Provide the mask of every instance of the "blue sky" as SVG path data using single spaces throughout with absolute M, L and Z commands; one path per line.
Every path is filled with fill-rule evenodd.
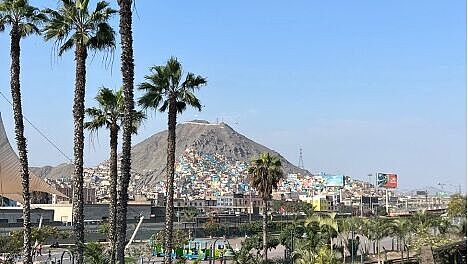
M 312 172 L 342 173 L 365 180 L 368 173 L 393 172 L 399 174 L 401 189 L 436 186 L 437 182 L 466 185 L 466 1 L 401 0 L 383 1 L 219 1 L 157 1 L 141 0 L 136 3 L 134 24 L 135 84 L 141 82 L 149 66 L 163 64 L 170 56 L 178 56 L 186 70 L 206 76 L 210 83 L 198 93 L 205 107 L 203 112 L 189 111 L 180 116 L 180 121 L 195 119 L 224 120 L 241 133 L 281 153 L 294 164 L 298 163 L 299 148 L 303 148 L 304 165 Z M 45 43 L 38 36 L 22 40 L 22 82 L 24 113 L 68 154 L 72 155 L 73 127 L 71 110 L 74 80 L 74 64 L 72 52 L 60 58 L 53 57 L 51 43 Z M 99 53 L 89 62 L 87 80 L 87 106 L 91 106 L 97 90 L 102 85 L 115 88 L 120 86 L 119 49 L 116 49 L 113 64 L 107 67 Z M 30 164 L 35 165 L 49 165 L 67 161 L 41 138 L 38 133 L 27 126 L 26 133 L 28 140 Z M 86 165 L 92 166 L 108 157 L 107 132 L 103 130 L 92 143 L 87 133 L 85 156 Z M 0 67 L 0 91 L 9 96 L 9 35 L 5 32 L 0 35 L 1 56 Z M 166 127 L 166 116 L 157 113 L 151 116 L 133 141 L 138 142 Z M 13 140 L 13 123 L 10 106 L 0 97 L 0 108 L 9 136 Z M 55 7 L 56 1 L 30 0 L 33 5 Z M 118 26 L 118 16 L 112 20 L 112 25 Z

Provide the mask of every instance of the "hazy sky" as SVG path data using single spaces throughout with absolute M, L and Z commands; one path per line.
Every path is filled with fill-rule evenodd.
M 186 70 L 206 76 L 210 82 L 198 94 L 206 108 L 201 112 L 187 111 L 178 120 L 204 119 L 215 122 L 222 119 L 246 136 L 282 153 L 292 163 L 297 164 L 300 146 L 306 168 L 314 172 L 342 173 L 365 180 L 370 172 L 396 172 L 399 176 L 401 189 L 434 186 L 439 182 L 466 186 L 466 33 L 465 0 L 446 1 L 433 0 L 341 1 L 168 1 L 138 0 L 134 15 L 135 84 L 140 83 L 150 66 L 162 64 L 171 56 L 178 56 Z M 59 59 L 53 56 L 51 43 L 45 43 L 38 36 L 22 40 L 21 77 L 25 115 L 72 157 L 73 127 L 71 111 L 74 85 L 74 70 L 73 51 Z M 102 85 L 117 89 L 121 84 L 119 58 L 121 52 L 118 48 L 114 55 L 114 63 L 107 68 L 100 55 L 91 56 L 88 65 L 86 106 L 91 106 L 97 90 Z M 68 161 L 26 125 L 30 161 L 31 165 L 52 165 Z M 108 132 L 103 130 L 92 143 L 87 132 L 85 159 L 87 166 L 94 165 L 108 157 Z M 9 97 L 9 34 L 5 32 L 0 34 L 0 91 Z M 133 141 L 138 142 L 166 127 L 166 115 L 152 114 Z M 10 140 L 14 139 L 11 107 L 0 97 L 0 108 Z M 29 0 L 32 4 L 42 7 L 56 7 L 57 1 Z M 114 26 L 119 25 L 117 16 L 111 21 Z

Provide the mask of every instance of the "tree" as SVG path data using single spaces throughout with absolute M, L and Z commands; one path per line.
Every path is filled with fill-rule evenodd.
M 277 189 L 279 182 L 284 176 L 281 163 L 278 157 L 270 155 L 270 153 L 262 153 L 258 158 L 253 159 L 248 169 L 248 171 L 250 178 L 251 186 L 257 190 L 261 197 L 263 201 L 263 233 L 264 261 L 268 261 L 267 254 L 267 241 L 268 201 L 270 201 L 273 189 Z
M 411 231 L 410 222 L 406 219 L 401 217 L 394 220 L 390 223 L 391 227 L 391 233 L 395 236 L 397 237 L 398 245 L 399 251 L 400 249 L 401 258 L 401 262 L 403 262 L 405 244 L 407 236 L 408 236 Z
M 299 264 L 308 264 L 312 263 L 317 264 L 334 264 L 338 263 L 338 261 L 335 256 L 334 252 L 327 247 L 326 246 L 322 246 L 316 251 L 304 250 L 300 250 L 296 252 L 293 258 L 294 259 L 294 263 Z
M 110 132 L 110 154 L 109 163 L 110 191 L 109 224 L 109 231 L 108 235 L 110 243 L 110 259 L 111 263 L 115 263 L 116 241 L 117 189 L 117 176 L 118 178 L 117 158 L 118 134 L 121 126 L 124 113 L 124 100 L 122 92 L 122 89 L 114 92 L 108 88 L 102 87 L 95 98 L 99 106 L 95 107 L 87 108 L 85 112 L 91 120 L 84 123 L 84 128 L 94 132 L 103 127 L 106 127 Z M 134 112 L 133 125 L 132 129 L 135 134 L 141 122 L 144 118 L 143 112 L 139 111 Z
M 467 197 L 460 194 L 455 194 L 451 196 L 447 209 L 447 212 L 450 217 L 466 217 L 467 213 Z
M 382 217 L 376 217 L 367 222 L 368 227 L 371 231 L 369 232 L 369 236 L 368 238 L 374 241 L 374 244 L 376 244 L 377 250 L 378 263 L 381 263 L 380 256 L 380 241 L 391 233 L 391 226 L 387 219 L 386 219 Z
M 74 129 L 74 163 L 73 186 L 73 215 L 74 235 L 77 248 L 77 264 L 83 264 L 83 259 L 84 228 L 83 209 L 83 160 L 84 138 L 83 134 L 85 109 L 84 105 L 85 97 L 86 75 L 86 63 L 88 50 L 113 51 L 115 46 L 115 35 L 114 31 L 108 23 L 111 16 L 116 11 L 110 8 L 108 2 L 102 1 L 97 3 L 93 12 L 88 11 L 88 0 L 61 0 L 58 10 L 47 9 L 44 11 L 48 17 L 48 21 L 44 29 L 44 36 L 46 40 L 53 40 L 54 38 L 59 57 L 70 49 L 75 48 L 75 60 L 76 64 L 75 75 L 75 90 L 73 107 Z
M 128 187 L 130 182 L 131 158 L 131 148 L 132 128 L 133 124 L 132 115 L 134 111 L 134 71 L 133 48 L 132 21 L 132 0 L 117 0 L 119 7 L 119 30 L 121 38 L 121 67 L 124 101 L 123 134 L 121 165 L 121 174 L 118 192 L 118 207 L 117 211 L 118 217 L 117 248 L 117 262 L 121 264 L 125 263 L 125 249 L 127 222 Z
M 99 243 L 95 242 L 91 242 L 87 244 L 86 244 L 84 248 L 84 258 L 86 262 L 84 263 L 95 264 L 105 264 L 110 263 L 110 256 L 106 253 L 104 247 Z
M 320 228 L 323 229 L 325 228 L 328 231 L 330 243 L 330 250 L 333 250 L 333 241 L 332 241 L 334 233 L 338 234 L 339 230 L 338 227 L 338 223 L 336 219 L 336 213 L 330 213 L 324 216 L 313 215 L 308 217 L 305 221 L 305 226 L 307 227 L 314 223 L 317 223 Z
M 167 150 L 166 189 L 166 194 L 167 198 L 165 227 L 166 231 L 165 253 L 165 263 L 171 263 L 171 258 L 169 256 L 172 250 L 173 210 L 174 182 L 175 162 L 176 132 L 177 114 L 181 114 L 185 110 L 187 106 L 191 106 L 201 111 L 202 107 L 199 100 L 193 93 L 208 82 L 204 77 L 190 73 L 187 74 L 184 80 L 182 80 L 182 65 L 176 58 L 171 57 L 165 65 L 151 67 L 151 74 L 144 77 L 146 81 L 140 84 L 138 88 L 146 93 L 138 101 L 141 106 L 145 109 L 149 108 L 163 112 L 168 111 L 168 127 Z
M 31 246 L 30 202 L 29 179 L 29 170 L 27 154 L 27 143 L 24 134 L 24 128 L 21 98 L 20 79 L 20 40 L 23 38 L 33 34 L 40 34 L 38 27 L 44 20 L 45 16 L 36 8 L 30 5 L 27 0 L 5 0 L 0 3 L 0 31 L 3 31 L 8 24 L 11 28 L 10 33 L 11 40 L 10 53 L 11 57 L 10 80 L 10 84 L 15 125 L 15 135 L 19 156 L 21 167 L 22 188 L 23 208 L 23 263 L 32 263 Z

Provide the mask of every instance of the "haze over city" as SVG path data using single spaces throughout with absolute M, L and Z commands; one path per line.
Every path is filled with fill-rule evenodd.
M 246 136 L 277 151 L 295 165 L 299 160 L 299 148 L 303 149 L 304 166 L 311 172 L 341 173 L 366 181 L 368 173 L 393 172 L 399 174 L 399 189 L 422 188 L 443 183 L 466 186 L 466 31 L 465 2 L 457 1 L 448 4 L 438 1 L 401 1 L 376 2 L 370 1 L 333 3 L 323 2 L 299 1 L 285 5 L 279 2 L 263 1 L 210 2 L 206 1 L 188 2 L 180 9 L 176 3 L 161 1 L 136 1 L 134 30 L 135 62 L 135 84 L 140 83 L 151 65 L 164 63 L 169 55 L 179 56 L 186 70 L 208 76 L 208 86 L 201 90 L 198 96 L 206 107 L 200 112 L 189 110 L 180 117 L 180 122 L 202 118 L 211 122 L 224 121 Z M 73 122 L 71 112 L 74 77 L 74 64 L 72 52 L 59 59 L 54 56 L 51 43 L 45 43 L 40 37 L 31 37 L 22 41 L 22 77 L 22 87 L 25 115 L 66 153 L 72 157 Z M 93 105 L 93 97 L 102 85 L 115 89 L 120 87 L 119 57 L 120 51 L 117 47 L 114 56 L 103 62 L 100 53 L 89 63 L 87 87 L 87 106 Z M 31 166 L 54 165 L 68 161 L 27 124 L 26 133 Z M 108 158 L 107 131 L 101 131 L 93 143 L 86 133 L 85 166 L 92 166 Z M 133 141 L 138 142 L 167 127 L 165 115 L 152 113 Z M 1 97 L 0 109 L 10 141 L 14 139 L 11 106 Z M 6 74 L 0 78 L 0 91 L 9 98 L 9 80 Z M 10 62 L 4 52 L 0 61 L 0 72 L 8 72 Z M 6 48 L 9 44 L 9 34 L 0 34 L 0 46 Z M 56 5 L 56 1 L 30 1 L 39 7 Z M 116 16 L 111 22 L 116 27 L 119 20 Z M 171 26 L 160 26 L 167 22 L 171 20 Z

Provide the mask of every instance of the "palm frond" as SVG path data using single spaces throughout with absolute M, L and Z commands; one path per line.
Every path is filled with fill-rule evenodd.
M 113 52 L 115 45 L 115 32 L 108 23 L 110 16 L 115 13 L 115 10 L 108 8 L 109 4 L 104 1 L 98 2 L 94 11 L 90 14 L 88 10 L 89 0 L 79 0 L 75 1 L 69 0 L 61 0 L 61 5 L 56 11 L 49 8 L 43 11 L 47 18 L 47 22 L 44 28 L 43 32 L 45 40 L 55 39 L 55 44 L 59 55 L 61 55 L 78 43 L 91 50 L 96 50 Z
M 114 50 L 115 46 L 115 33 L 111 26 L 109 24 L 105 23 L 100 23 L 97 27 L 97 31 L 95 35 L 89 38 L 88 45 L 91 49 L 100 50 L 106 50 L 106 49 L 110 51 Z
M 22 0 L 5 0 L 0 3 L 0 31 L 5 30 L 5 26 L 9 24 L 18 26 L 19 33 L 21 37 L 25 37 L 34 34 L 40 34 L 40 31 L 37 27 L 45 21 L 45 16 L 35 7 L 29 5 L 28 1 Z

